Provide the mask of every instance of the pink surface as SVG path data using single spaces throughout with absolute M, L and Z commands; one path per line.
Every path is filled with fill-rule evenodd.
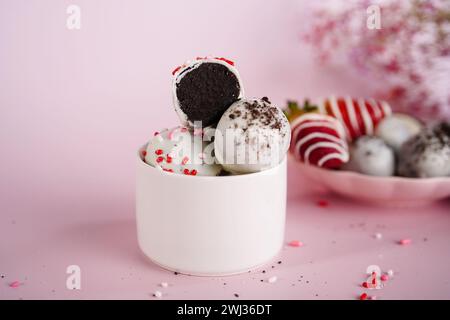
M 15 1 L 0 2 L 0 276 L 0 298 L 84 298 L 133 298 L 152 299 L 152 291 L 161 290 L 164 298 L 234 298 L 234 292 L 244 298 L 328 298 L 351 299 L 360 295 L 366 267 L 372 264 L 398 272 L 382 291 L 375 293 L 380 298 L 450 298 L 450 286 L 446 274 L 450 266 L 450 204 L 448 200 L 423 208 L 395 209 L 373 207 L 326 195 L 329 207 L 318 207 L 315 201 L 324 197 L 309 192 L 314 188 L 290 166 L 288 213 L 286 241 L 301 240 L 305 245 L 299 248 L 286 247 L 274 264 L 249 274 L 224 278 L 200 278 L 171 274 L 146 261 L 137 248 L 134 215 L 134 158 L 137 147 L 146 141 L 154 130 L 176 124 L 177 118 L 171 107 L 170 86 L 170 71 L 184 60 L 199 55 L 212 54 L 226 56 L 236 61 L 249 96 L 268 96 L 280 106 L 286 99 L 329 94 L 364 94 L 364 83 L 348 75 L 344 69 L 322 69 L 314 66 L 310 51 L 297 40 L 301 16 L 308 12 L 295 1 L 280 2 L 241 1 L 222 3 L 203 0 L 189 5 L 184 1 L 153 4 L 149 1 Z M 82 9 L 82 30 L 73 31 L 66 30 L 66 6 L 77 3 Z M 66 289 L 66 267 L 73 264 L 80 265 L 82 273 L 81 291 Z M 414 242 L 406 247 L 395 243 L 402 238 L 411 238 Z M 274 275 L 278 277 L 277 283 L 260 282 Z M 169 282 L 169 288 L 157 288 L 159 282 Z M 384 235 L 380 241 L 372 237 L 377 231 Z M 17 288 L 8 286 L 15 281 L 21 282 Z M 189 16 L 189 24 L 182 23 Z

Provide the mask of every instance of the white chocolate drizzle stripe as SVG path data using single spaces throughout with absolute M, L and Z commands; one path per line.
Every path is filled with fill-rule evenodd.
M 364 134 L 368 135 L 372 135 L 373 133 L 373 122 L 371 117 L 367 109 L 364 98 L 363 100 L 361 97 L 357 102 L 359 106 L 360 112 L 364 123 L 365 129 L 365 130 Z
M 337 137 L 329 134 L 318 132 L 313 133 L 309 134 L 301 139 L 295 144 L 296 152 L 300 152 L 302 146 L 309 141 L 313 139 L 318 138 L 326 139 L 332 142 L 334 142 L 342 146 L 342 148 L 346 148 L 347 147 L 346 143 Z
M 331 153 L 321 158 L 318 162 L 318 166 L 321 167 L 328 161 L 332 159 L 337 159 L 343 162 L 344 163 L 348 162 L 349 158 L 349 154 L 347 153 L 342 154 L 338 153 Z
M 336 149 L 339 153 L 346 154 L 347 152 L 342 146 L 333 142 L 319 142 L 314 144 L 313 144 L 307 148 L 306 152 L 305 150 L 304 160 L 308 165 L 309 163 L 309 158 L 311 153 L 315 150 L 319 148 L 331 148 Z
M 359 125 L 356 115 L 355 110 L 355 106 L 353 105 L 353 101 L 351 97 L 347 96 L 345 98 L 345 103 L 347 112 L 350 122 L 351 125 L 356 136 L 359 136 L 361 131 Z
M 319 128 L 324 127 L 331 129 L 336 132 L 336 134 L 340 135 L 340 133 L 335 124 L 325 121 L 308 121 L 310 122 L 306 122 L 299 125 L 293 129 L 292 140 L 296 141 L 298 136 L 303 129 L 305 129 L 315 127 Z
M 351 138 L 350 132 L 345 124 L 342 114 L 339 109 L 339 106 L 337 100 L 335 96 L 331 96 L 329 99 L 332 113 L 343 125 L 344 123 L 344 129 L 347 137 Z

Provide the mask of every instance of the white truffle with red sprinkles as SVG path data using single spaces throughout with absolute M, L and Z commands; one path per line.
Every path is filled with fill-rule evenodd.
M 195 176 L 215 176 L 219 174 L 222 169 L 220 165 L 216 164 L 214 156 L 212 155 L 213 143 L 202 140 L 205 134 L 202 130 L 193 133 L 185 127 L 179 126 L 171 129 L 166 129 L 160 132 L 155 132 L 154 136 L 149 142 L 143 154 L 143 158 L 146 163 L 167 173 L 174 173 Z
M 261 99 L 241 99 L 230 106 L 222 116 L 217 126 L 214 144 L 216 157 L 225 169 L 233 173 L 251 173 L 266 170 L 274 167 L 284 160 L 290 143 L 290 128 L 289 123 L 286 117 L 280 109 L 271 104 L 268 98 L 265 97 Z
M 173 101 L 175 109 L 183 125 L 191 128 L 195 126 L 195 122 L 201 122 L 201 127 L 213 126 L 217 124 L 223 114 L 228 108 L 233 103 L 244 96 L 244 91 L 241 79 L 237 70 L 234 66 L 234 62 L 226 58 L 214 57 L 199 57 L 194 60 L 187 62 L 181 66 L 177 67 L 173 72 L 174 77 L 172 87 Z

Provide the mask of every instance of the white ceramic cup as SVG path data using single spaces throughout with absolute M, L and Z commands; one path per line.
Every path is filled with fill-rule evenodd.
M 256 173 L 232 176 L 188 176 L 163 172 L 145 163 L 141 158 L 142 149 L 138 152 L 137 165 L 136 196 L 136 208 L 138 239 L 140 248 L 153 262 L 166 269 L 186 274 L 211 276 L 236 274 L 248 271 L 270 261 L 280 250 L 283 244 L 284 237 L 286 202 L 286 159 L 274 168 Z

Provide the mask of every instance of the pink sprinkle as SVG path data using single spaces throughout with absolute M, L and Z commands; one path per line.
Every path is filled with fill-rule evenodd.
M 185 156 L 182 160 L 182 165 L 187 165 L 185 164 L 189 161 L 189 157 Z
M 380 278 L 381 280 L 382 281 L 388 281 L 389 279 L 388 275 L 384 274 L 383 275 L 382 274 Z
M 329 206 L 329 202 L 327 200 L 321 199 L 322 200 L 318 200 L 316 204 L 320 207 L 327 207 Z
M 293 240 L 289 242 L 288 245 L 294 247 L 302 247 L 304 245 L 301 241 L 295 240 Z
M 399 241 L 399 244 L 402 245 L 408 245 L 412 243 L 412 240 L 410 239 L 403 239 Z
M 175 133 L 178 129 L 179 128 L 175 128 L 169 132 L 168 137 L 169 140 L 173 140 L 174 135 Z
M 18 281 L 15 281 L 11 283 L 8 285 L 12 288 L 17 288 L 22 284 Z

